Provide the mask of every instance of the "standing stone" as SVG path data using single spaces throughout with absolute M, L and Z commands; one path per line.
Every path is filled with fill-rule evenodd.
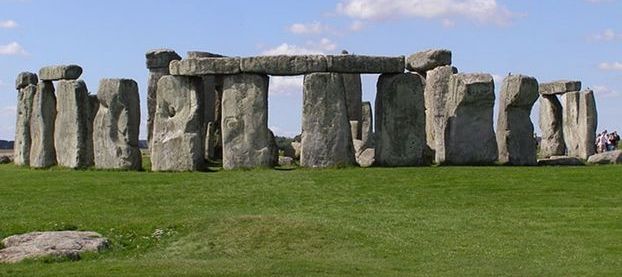
M 95 167 L 105 169 L 119 169 L 140 170 L 142 167 L 142 156 L 138 146 L 140 118 L 140 103 L 138 91 L 138 86 L 135 81 L 127 79 L 101 79 L 97 96 L 99 100 L 99 106 L 97 114 L 94 121 L 94 139 Z
M 537 165 L 537 150 L 536 141 L 534 137 L 534 128 L 530 117 L 532 108 L 539 95 L 538 90 L 538 81 L 534 78 L 521 75 L 512 75 L 505 78 L 501 91 L 501 95 L 497 125 L 496 137 L 498 144 L 499 160 L 502 164 L 515 165 Z
M 163 76 L 157 84 L 157 104 L 155 113 L 151 157 L 152 171 L 188 171 L 203 170 L 205 166 L 204 154 L 205 135 L 203 131 L 203 114 L 204 97 L 201 78 L 182 76 Z
M 563 109 L 561 103 L 556 95 L 541 95 L 539 99 L 540 110 L 539 113 L 539 124 L 542 138 L 540 144 L 540 155 L 545 158 L 556 156 L 561 156 L 565 155 L 566 149 L 563 132 Z
M 459 73 L 451 76 L 447 101 L 444 131 L 440 139 L 443 143 L 438 148 L 436 152 L 437 163 L 441 164 L 464 165 L 470 165 L 493 164 L 498 158 L 498 152 L 495 134 L 493 127 L 493 109 L 495 98 L 493 77 L 489 74 L 471 74 Z
M 215 125 L 217 114 L 216 105 L 219 101 L 216 89 L 217 84 L 216 75 L 203 75 L 201 77 L 203 81 L 204 105 L 204 126 L 206 135 L 205 154 L 205 159 L 214 159 L 215 151 L 216 146 L 214 142 L 215 129 L 219 124 Z M 224 57 L 221 55 L 208 52 L 190 51 L 186 53 L 188 59 L 205 58 L 215 58 Z M 209 130 L 210 123 L 212 129 Z
M 360 74 L 342 74 L 345 90 L 347 112 L 349 121 L 362 122 L 362 89 L 361 78 Z M 361 125 L 357 124 L 356 128 L 352 128 L 352 133 L 353 139 L 361 139 Z
M 18 75 L 16 82 L 16 88 L 18 91 L 17 104 L 17 108 L 14 150 L 14 163 L 18 166 L 30 166 L 30 156 L 31 142 L 30 123 L 32 114 L 33 102 L 37 89 L 36 85 L 38 81 L 37 75 L 33 73 L 23 72 Z
M 371 106 L 371 102 L 362 102 L 362 110 L 361 139 L 365 145 L 370 147 L 374 147 L 373 132 L 373 115 Z
M 238 74 L 224 77 L 222 107 L 223 166 L 224 169 L 256 168 L 275 166 L 273 137 L 268 127 L 268 90 L 269 76 L 260 74 Z
M 586 160 L 595 153 L 595 141 L 597 125 L 597 113 L 595 100 L 593 90 L 567 93 L 563 95 L 565 101 L 563 121 L 563 130 L 568 156 L 575 157 Z
M 435 151 L 442 143 L 438 138 L 442 137 L 441 133 L 444 132 L 443 124 L 445 121 L 445 108 L 449 91 L 449 81 L 454 72 L 453 66 L 441 66 L 427 72 L 426 84 L 424 93 L 425 103 L 426 125 L 426 141 L 429 148 Z
M 379 77 L 377 87 L 377 93 L 375 106 L 376 130 L 376 137 L 375 160 L 378 165 L 385 166 L 417 166 L 426 164 L 424 157 L 426 144 L 425 129 L 424 86 L 425 81 L 421 75 L 408 73 L 400 74 L 384 74 Z
M 54 145 L 54 139 L 56 111 L 56 97 L 54 93 L 54 84 L 50 81 L 40 81 L 37 86 L 37 90 L 33 100 L 32 113 L 30 124 L 31 142 L 32 140 L 30 155 L 30 166 L 34 168 L 45 168 L 56 165 L 56 153 Z
M 54 139 L 58 165 L 70 168 L 85 168 L 93 165 L 93 151 L 92 130 L 90 120 L 91 116 L 89 99 L 86 84 L 81 80 L 62 80 L 57 83 L 57 113 L 55 125 Z
M 175 51 L 168 49 L 154 49 L 156 50 L 151 50 L 146 53 L 146 65 L 149 70 L 149 74 L 147 94 L 147 111 L 148 109 L 147 128 L 148 144 L 151 145 L 153 133 L 153 125 L 156 103 L 157 86 L 160 78 L 170 74 L 169 69 L 169 63 L 174 60 L 181 60 L 181 58 Z
M 305 75 L 303 85 L 303 102 L 301 159 L 300 163 L 302 167 L 318 168 L 356 165 L 352 137 L 347 113 L 345 91 L 342 75 L 334 73 L 314 73 Z

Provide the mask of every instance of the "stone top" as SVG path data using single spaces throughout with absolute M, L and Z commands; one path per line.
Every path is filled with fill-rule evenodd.
M 18 90 L 26 87 L 29 85 L 36 85 L 38 82 L 38 77 L 36 73 L 26 72 L 23 72 L 19 73 L 16 79 L 15 85 Z
M 240 58 L 236 57 L 192 58 L 179 61 L 174 61 L 170 63 L 170 71 L 172 75 L 198 76 L 209 74 L 225 74 L 252 73 L 284 76 L 299 75 L 320 72 L 351 73 L 403 73 L 405 69 L 405 57 L 401 56 L 397 57 L 366 56 L 356 55 L 278 55 L 276 56 L 260 56 Z
M 445 49 L 430 49 L 428 50 L 422 51 L 414 54 L 408 57 L 406 61 L 406 68 L 410 71 L 416 72 L 424 74 L 428 71 L 440 66 L 452 65 L 452 51 Z
M 217 54 L 209 52 L 203 51 L 188 51 L 187 53 L 187 57 L 188 59 L 197 58 L 213 58 L 226 57 L 223 55 Z
M 71 64 L 73 65 L 59 65 L 47 66 L 40 69 L 39 74 L 39 79 L 43 81 L 47 81 L 70 80 L 75 80 L 79 78 L 84 70 L 80 66 Z
M 457 89 L 454 93 L 458 93 L 452 96 L 462 100 L 463 102 L 467 103 L 483 101 L 494 104 L 495 95 L 494 92 L 494 81 L 492 75 L 483 73 L 459 73 L 451 76 L 450 83 L 450 88 Z
M 163 68 L 168 67 L 170 62 L 174 60 L 181 60 L 181 56 L 178 55 L 174 50 L 168 49 L 154 49 L 149 51 L 145 54 L 146 58 L 146 65 L 148 69 Z
M 545 95 L 559 95 L 564 94 L 569 92 L 580 91 L 582 86 L 581 81 L 559 80 L 560 81 L 555 81 L 547 83 L 540 84 L 539 89 L 540 94 Z
M 501 97 L 501 103 L 510 106 L 526 106 L 530 109 L 539 96 L 538 92 L 538 82 L 536 78 L 530 76 L 520 75 L 508 75 L 503 81 Z

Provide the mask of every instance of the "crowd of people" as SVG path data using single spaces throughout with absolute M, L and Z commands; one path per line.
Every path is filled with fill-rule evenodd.
M 610 133 L 609 134 L 607 130 L 605 130 L 601 133 L 599 133 L 596 139 L 596 149 L 597 153 L 602 153 L 608 151 L 613 151 L 618 149 L 618 145 L 620 140 L 620 136 L 618 135 L 617 131 Z

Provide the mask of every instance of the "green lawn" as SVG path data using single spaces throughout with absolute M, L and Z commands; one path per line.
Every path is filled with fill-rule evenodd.
M 195 276 L 218 275 L 249 276 L 324 276 L 328 275 L 385 276 L 616 276 L 622 275 L 622 167 L 611 166 L 563 168 L 466 167 L 387 168 L 324 170 L 266 170 L 199 173 L 170 173 L 17 169 L 10 165 L 0 166 L 0 238 L 29 231 L 74 229 L 98 231 L 112 240 L 112 248 L 98 255 L 86 255 L 78 262 L 51 260 L 32 261 L 13 265 L 0 265 L 0 276 Z M 157 228 L 162 235 L 153 235 Z

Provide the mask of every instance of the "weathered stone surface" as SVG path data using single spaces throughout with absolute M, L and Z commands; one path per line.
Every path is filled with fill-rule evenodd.
M 0 164 L 8 164 L 12 162 L 13 162 L 12 158 L 8 156 L 0 156 Z
M 34 85 L 36 86 L 38 82 L 38 77 L 36 73 L 26 72 L 22 72 L 20 73 L 19 73 L 16 79 L 15 85 L 17 90 L 21 90 L 19 89 L 25 88 L 30 85 Z
M 90 124 L 90 106 L 86 84 L 81 80 L 60 80 L 57 85 L 57 112 L 54 136 L 55 145 L 58 165 L 70 168 L 84 168 L 94 165 L 93 151 L 92 130 L 89 128 Z
M 326 56 L 320 55 L 278 55 L 274 56 L 264 56 L 246 57 L 241 59 L 241 71 L 247 73 L 252 73 L 267 74 L 281 76 L 299 75 L 316 72 L 325 72 L 327 69 L 327 61 Z
M 370 102 L 362 102 L 362 110 L 361 139 L 366 146 L 374 147 L 374 143 L 373 122 L 373 114 Z
M 181 58 L 174 50 L 168 49 L 154 49 L 149 51 L 145 53 L 146 61 L 146 65 L 148 69 L 164 68 L 168 68 L 171 61 L 176 60 L 181 60 Z
M 332 56 L 327 56 L 328 66 L 327 72 L 350 73 L 403 73 L 405 68 L 405 56 L 393 57 L 367 56 L 355 55 L 330 55 Z
M 92 124 L 92 122 L 94 122 L 96 116 L 99 110 L 100 103 L 98 98 L 96 94 L 90 94 L 88 95 L 90 110 L 90 114 L 89 118 L 91 123 L 91 128 L 93 127 Z
M 224 77 L 222 107 L 223 162 L 223 169 L 230 169 L 271 167 L 275 165 L 273 143 L 273 137 L 268 127 L 268 87 L 269 79 L 268 75 L 252 74 L 238 74 Z
M 187 57 L 188 59 L 201 58 L 214 58 L 225 57 L 224 55 L 203 51 L 188 51 L 187 53 Z
M 612 151 L 596 154 L 589 157 L 587 162 L 590 164 L 622 164 L 622 150 L 615 150 L 617 151 Z
M 496 137 L 498 145 L 499 159 L 499 163 L 510 165 L 537 165 L 537 147 L 534 135 L 534 128 L 530 117 L 532 108 L 539 96 L 538 89 L 538 82 L 535 78 L 522 75 L 511 75 L 505 78 L 501 91 L 499 110 L 499 114 L 497 124 Z
M 302 145 L 300 142 L 295 142 L 295 141 L 291 143 L 291 145 L 294 150 L 294 159 L 299 160 L 301 155 Z
M 41 68 L 39 72 L 39 79 L 45 81 L 70 80 L 75 80 L 79 78 L 83 71 L 81 67 L 77 65 L 57 65 L 53 66 L 49 66 Z
M 12 236 L 5 238 L 2 242 L 5 248 L 0 249 L 0 263 L 17 263 L 26 259 L 43 258 L 41 257 L 54 256 L 67 257 L 75 260 L 80 258 L 80 253 L 91 252 L 97 252 L 106 248 L 109 244 L 108 240 L 98 233 L 92 232 L 64 231 L 58 231 L 56 232 L 36 232 Z
M 453 67 L 449 66 L 441 66 L 427 72 L 426 86 L 424 91 L 426 120 L 426 141 L 429 148 L 433 150 L 433 151 L 439 147 L 438 144 L 444 143 L 437 138 L 441 138 L 444 131 L 445 113 L 445 108 L 449 91 L 449 82 L 451 77 L 454 73 Z
M 408 57 L 406 61 L 406 69 L 410 71 L 417 72 L 421 74 L 426 74 L 427 71 L 442 66 L 447 66 L 452 64 L 452 51 L 445 49 L 430 49 L 420 52 L 416 53 Z
M 541 166 L 581 166 L 585 165 L 583 161 L 575 157 L 561 156 L 552 156 L 546 159 L 542 159 L 538 160 L 538 165 Z
M 376 122 L 375 153 L 376 164 L 383 166 L 414 166 L 425 165 L 424 150 L 426 145 L 425 128 L 424 89 L 425 81 L 421 75 L 414 73 L 403 73 L 399 74 L 384 74 L 379 77 L 377 85 L 377 93 L 375 105 Z
M 202 79 L 198 78 L 182 76 L 164 76 L 158 81 L 157 103 L 154 121 L 153 137 L 151 151 L 152 171 L 188 171 L 203 170 L 205 166 L 204 156 L 205 152 L 205 137 L 203 125 L 203 108 L 204 102 L 202 90 Z
M 563 108 L 557 96 L 553 95 L 541 95 L 539 99 L 540 110 L 539 111 L 539 124 L 541 132 L 540 153 L 542 157 L 560 156 L 565 154 L 566 148 L 563 132 Z
M 241 72 L 240 68 L 241 64 L 241 58 L 237 57 L 222 57 L 220 58 L 205 58 L 185 59 L 178 61 L 172 61 L 169 67 L 171 75 L 196 76 L 216 74 L 237 74 Z
M 29 166 L 30 164 L 31 135 L 30 124 L 32 113 L 34 99 L 37 89 L 37 85 L 29 85 L 19 89 L 18 94 L 15 135 L 14 150 L 14 161 L 16 166 Z
M 351 135 L 354 140 L 360 140 L 361 129 L 360 122 L 361 121 L 355 121 L 351 120 L 349 121 L 350 127 Z
M 460 73 L 451 76 L 447 101 L 444 131 L 440 139 L 443 143 L 436 150 L 436 159 L 438 164 L 463 165 L 470 165 L 493 164 L 498 158 L 498 152 L 495 134 L 493 127 L 493 109 L 495 98 L 493 77 L 489 74 L 471 74 Z
M 539 93 L 543 95 L 553 95 L 564 94 L 568 92 L 580 91 L 582 84 L 580 81 L 575 81 L 562 80 L 546 83 L 540 84 L 539 89 Z
M 344 82 L 340 74 L 330 73 L 314 73 L 305 75 L 303 87 L 302 145 L 301 150 L 301 166 L 315 168 L 346 166 L 355 165 L 355 158 L 350 126 L 347 113 Z
M 373 165 L 375 161 L 375 149 L 373 148 L 367 148 L 361 152 L 356 156 L 356 160 L 360 167 L 366 168 L 369 167 L 373 166 Z
M 151 50 L 146 53 L 146 64 L 149 71 L 147 94 L 147 134 L 148 144 L 151 145 L 153 132 L 153 124 L 156 104 L 157 85 L 160 78 L 167 75 L 170 75 L 169 68 L 170 61 L 182 59 L 175 51 L 168 49 L 154 49 L 156 50 Z
M 56 153 L 54 143 L 54 138 L 56 113 L 56 97 L 54 93 L 54 84 L 50 81 L 40 81 L 37 86 L 37 90 L 33 101 L 30 125 L 31 142 L 30 159 L 30 166 L 34 168 L 45 168 L 56 165 Z
M 217 139 L 216 136 L 215 122 L 208 122 L 207 128 L 206 131 L 205 152 L 205 158 L 209 160 L 214 160 L 216 159 L 215 155 Z
M 570 92 L 563 95 L 565 103 L 563 117 L 563 132 L 568 156 L 575 157 L 585 160 L 595 153 L 595 141 L 597 125 L 597 113 L 595 100 L 593 91 L 589 90 L 581 92 Z
M 362 126 L 360 122 L 362 121 L 362 89 L 361 78 L 360 74 L 342 74 L 345 89 L 346 101 L 346 106 L 349 119 L 353 128 L 352 135 L 354 139 L 361 139 L 361 128 Z M 352 125 L 352 122 L 356 122 L 356 126 Z
M 94 158 L 96 168 L 109 169 L 117 169 L 138 170 L 142 169 L 142 156 L 138 146 L 139 129 L 140 121 L 140 102 L 137 83 L 129 79 L 101 79 L 97 96 L 99 100 L 99 106 L 97 114 L 94 121 Z

